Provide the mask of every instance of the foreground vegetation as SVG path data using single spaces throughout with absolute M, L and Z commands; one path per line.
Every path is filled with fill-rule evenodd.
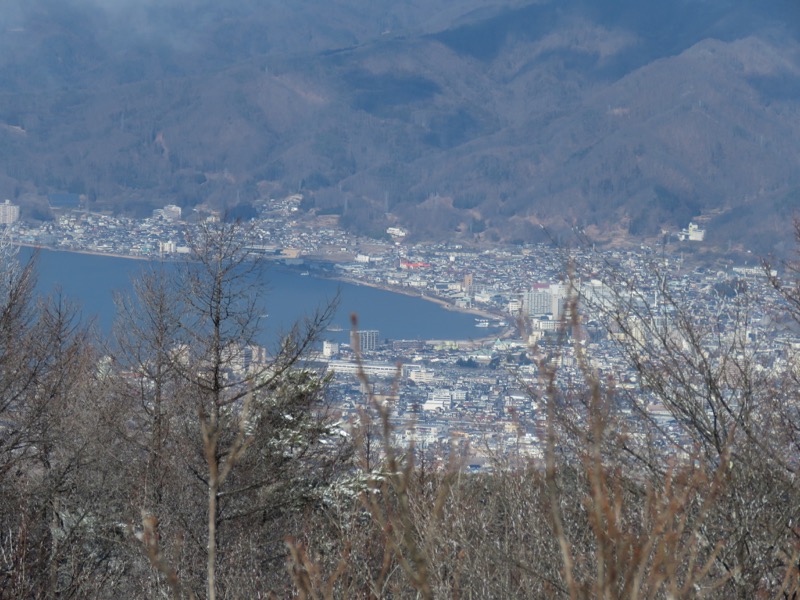
M 767 367 L 746 334 L 751 297 L 737 296 L 741 317 L 734 323 L 697 323 L 681 310 L 681 300 L 662 292 L 668 325 L 621 279 L 611 280 L 615 301 L 598 308 L 640 380 L 639 390 L 627 390 L 596 370 L 583 350 L 582 299 L 572 295 L 558 341 L 547 354 L 538 353 L 539 376 L 528 392 L 546 418 L 540 436 L 545 458 L 496 457 L 491 473 L 466 474 L 462 462 L 466 450 L 456 445 L 432 462 L 413 447 L 394 447 L 388 407 L 368 395 L 358 423 L 341 423 L 325 401 L 325 379 L 304 364 L 310 346 L 329 321 L 331 306 L 285 334 L 263 361 L 251 355 L 259 331 L 253 268 L 226 228 L 209 228 L 192 241 L 195 256 L 173 280 L 157 271 L 135 283 L 136 298 L 119 298 L 120 319 L 112 341 L 101 345 L 62 297 L 37 302 L 33 291 L 35 266 L 18 264 L 12 248 L 2 248 L 5 263 L 0 308 L 0 598 L 204 597 L 209 598 L 554 598 L 796 597 L 799 583 L 797 373 L 789 354 L 784 368 Z M 784 316 L 798 321 L 800 288 L 774 279 L 785 298 Z M 581 381 L 564 382 L 558 367 L 568 348 L 580 368 Z M 680 427 L 670 430 L 652 418 L 647 404 L 656 401 L 668 410 Z

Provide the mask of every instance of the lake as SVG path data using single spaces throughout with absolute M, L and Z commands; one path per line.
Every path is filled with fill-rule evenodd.
M 342 331 L 326 333 L 326 338 L 344 343 L 349 340 L 350 314 L 358 314 L 360 329 L 379 329 L 381 339 L 471 339 L 491 334 L 491 330 L 476 328 L 474 316 L 453 311 L 423 299 L 374 288 L 310 276 L 303 276 L 300 271 L 269 263 L 264 272 L 264 314 L 268 315 L 264 322 L 265 333 L 268 337 L 288 328 L 292 323 L 327 303 L 339 293 L 340 304 L 332 325 Z M 131 293 L 131 280 L 148 268 L 148 262 L 108 256 L 41 250 L 38 259 L 38 292 L 44 296 L 60 289 L 66 298 L 78 304 L 83 317 L 94 319 L 101 332 L 109 333 L 115 317 L 114 290 L 124 294 Z M 22 249 L 21 259 L 31 255 L 31 249 Z M 166 263 L 165 268 L 175 268 L 174 264 Z

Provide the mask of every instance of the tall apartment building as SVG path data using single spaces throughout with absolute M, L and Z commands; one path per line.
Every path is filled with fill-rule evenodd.
M 464 275 L 462 286 L 462 291 L 468 295 L 472 295 L 474 291 L 474 277 L 472 273 L 468 273 Z
M 561 283 L 556 284 L 551 284 L 550 288 L 551 296 L 551 316 L 555 319 L 561 319 L 564 315 L 566 309 L 568 292 L 569 288 L 567 284 Z
M 375 350 L 379 344 L 379 330 L 360 330 L 358 333 L 359 345 L 361 352 L 371 352 Z
M 525 315 L 536 317 L 548 316 L 554 319 L 559 319 L 563 313 L 565 304 L 565 299 L 567 294 L 565 285 L 560 283 L 555 284 L 541 283 L 536 283 L 523 295 L 523 310 Z
M 523 306 L 525 314 L 529 316 L 541 316 L 551 314 L 552 310 L 552 297 L 550 291 L 550 285 L 545 283 L 535 283 L 525 294 L 523 300 Z
M 11 204 L 10 200 L 6 199 L 0 206 L 0 225 L 9 225 L 15 223 L 19 218 L 19 214 L 20 210 L 18 205 Z

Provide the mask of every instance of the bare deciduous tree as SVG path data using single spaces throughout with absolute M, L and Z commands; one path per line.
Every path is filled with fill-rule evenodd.
M 138 417 L 128 420 L 127 436 L 149 456 L 142 478 L 153 490 L 143 497 L 146 509 L 159 518 L 162 558 L 174 555 L 187 582 L 197 583 L 196 557 L 205 556 L 206 595 L 211 599 L 223 588 L 227 595 L 249 594 L 256 582 L 242 580 L 282 562 L 282 532 L 271 531 L 279 524 L 290 529 L 296 511 L 317 501 L 320 492 L 346 454 L 342 437 L 334 435 L 333 422 L 324 404 L 325 381 L 304 363 L 312 344 L 331 318 L 336 304 L 330 304 L 287 331 L 272 350 L 264 349 L 261 329 L 262 297 L 261 265 L 247 253 L 234 226 L 210 225 L 200 228 L 191 240 L 192 260 L 180 265 L 169 265 L 138 283 L 136 299 L 121 302 L 125 318 L 120 329 L 121 362 L 127 371 L 127 396 L 136 402 Z M 167 542 L 169 534 L 184 540 L 182 550 Z M 265 584 L 278 580 L 274 576 L 262 578 Z

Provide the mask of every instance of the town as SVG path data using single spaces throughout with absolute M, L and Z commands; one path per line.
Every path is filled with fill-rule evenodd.
M 304 214 L 301 194 L 259 202 L 259 217 L 237 228 L 248 253 L 299 268 L 302 272 L 418 296 L 475 315 L 476 335 L 469 340 L 385 339 L 377 330 L 354 330 L 350 345 L 323 339 L 310 364 L 334 374 L 329 397 L 344 423 L 355 421 L 360 410 L 369 409 L 367 398 L 390 405 L 397 442 L 413 441 L 422 454 L 440 462 L 455 450 L 462 454 L 470 470 L 491 468 L 500 460 L 542 458 L 546 424 L 542 364 L 557 365 L 556 383 L 563 391 L 591 377 L 614 382 L 619 411 L 631 411 L 634 404 L 662 426 L 666 453 L 683 434 L 671 414 L 639 379 L 630 351 L 670 340 L 721 361 L 730 358 L 722 349 L 756 362 L 762 370 L 790 370 L 799 340 L 797 332 L 777 318 L 783 301 L 776 288 L 776 273 L 759 264 L 700 266 L 662 248 L 596 251 L 587 243 L 567 249 L 549 243 L 500 248 L 475 248 L 455 243 L 408 243 L 406 231 L 392 226 L 381 239 L 356 238 L 338 227 L 336 217 Z M 76 252 L 90 252 L 148 259 L 172 260 L 190 253 L 185 237 L 198 222 L 220 219 L 216 214 L 183 214 L 180 208 L 169 204 L 144 220 L 84 212 L 73 206 L 57 211 L 54 221 L 33 226 L 19 219 L 19 209 L 7 201 L 0 208 L 0 220 L 15 243 Z M 238 368 L 247 369 L 252 361 L 265 360 L 263 348 L 249 349 Z M 679 233 L 679 239 L 697 243 L 704 238 L 693 223 L 690 236 Z M 692 316 L 692 341 L 689 345 L 686 316 Z

